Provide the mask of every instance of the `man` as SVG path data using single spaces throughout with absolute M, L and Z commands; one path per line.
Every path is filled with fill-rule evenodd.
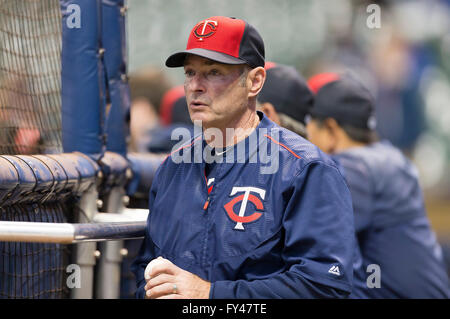
M 351 291 L 352 277 L 352 260 L 355 243 L 350 193 L 333 161 L 316 147 L 297 135 L 276 125 L 261 112 L 256 112 L 256 100 L 266 78 L 263 40 L 253 26 L 242 20 L 216 16 L 199 22 L 190 33 L 186 50 L 170 56 L 165 63 L 169 67 L 184 67 L 186 97 L 191 120 L 202 125 L 200 133 L 168 156 L 156 173 L 150 192 L 150 210 L 144 242 L 133 267 L 137 280 L 137 298 L 326 298 L 347 297 Z M 265 162 L 267 155 L 276 165 Z
M 272 62 L 266 62 L 265 67 L 267 76 L 265 83 L 257 99 L 261 105 L 260 109 L 273 121 L 277 124 L 294 132 L 306 138 L 306 127 L 305 118 L 313 104 L 313 96 L 306 82 L 294 67 L 289 66 Z
M 442 258 L 441 250 L 426 216 L 422 194 L 419 184 L 416 170 L 407 158 L 389 143 L 376 141 L 373 102 L 369 91 L 355 79 L 347 75 L 341 76 L 336 73 L 334 77 L 327 74 L 328 82 L 322 80 L 322 86 L 316 87 L 317 93 L 307 128 L 309 140 L 326 152 L 334 155 L 341 164 L 352 195 L 355 218 L 355 228 L 363 259 L 363 266 L 369 276 L 367 285 L 355 285 L 353 296 L 375 298 L 448 298 L 448 280 Z M 311 80 L 316 84 L 325 77 L 317 76 Z

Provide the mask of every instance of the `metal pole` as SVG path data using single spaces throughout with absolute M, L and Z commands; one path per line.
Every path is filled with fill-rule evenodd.
M 120 289 L 121 267 L 122 258 L 121 251 L 123 247 L 123 241 L 111 241 L 99 244 L 101 255 L 96 275 L 96 298 L 103 299 L 116 299 L 120 298 Z M 121 213 L 124 207 L 123 201 L 125 194 L 124 188 L 117 186 L 112 189 L 108 197 L 107 206 L 107 214 L 114 214 Z
M 146 222 L 149 214 L 149 209 L 128 208 L 124 208 L 120 214 L 100 213 L 96 214 L 93 219 L 93 222 L 98 223 L 104 223 L 127 222 Z
M 62 223 L 49 223 L 27 222 L 18 222 L 4 221 L 0 223 L 0 241 L 7 242 L 29 242 L 52 243 L 71 244 L 74 239 L 75 229 L 72 224 Z
M 80 267 L 81 279 L 81 283 L 80 288 L 73 288 L 71 292 L 71 299 L 93 299 L 94 281 L 94 267 L 96 263 L 96 254 L 97 246 L 95 242 L 91 242 L 89 243 L 83 243 L 79 244 L 74 247 L 74 253 L 73 257 L 76 264 Z M 83 223 L 88 223 L 98 211 L 97 206 L 98 193 L 96 185 L 94 183 L 84 194 L 81 198 L 80 203 L 80 208 L 85 214 L 79 214 L 78 222 Z
M 123 239 L 134 239 L 144 237 L 146 222 L 115 222 L 113 223 L 83 224 L 56 223 L 5 221 L 0 221 L 0 241 L 5 242 L 29 242 L 50 243 L 69 244 L 89 242 L 96 242 Z

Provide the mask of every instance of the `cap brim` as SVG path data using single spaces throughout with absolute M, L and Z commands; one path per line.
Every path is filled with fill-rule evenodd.
M 167 67 L 180 67 L 184 66 L 184 62 L 187 55 L 190 54 L 206 58 L 220 63 L 229 64 L 246 64 L 245 61 L 235 57 L 219 52 L 198 48 L 187 50 L 183 51 L 173 54 L 167 59 L 165 63 Z

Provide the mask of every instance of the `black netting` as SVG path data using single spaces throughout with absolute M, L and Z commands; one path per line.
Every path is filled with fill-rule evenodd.
M 62 152 L 61 131 L 61 15 L 59 0 L 0 0 L 0 154 L 38 154 Z M 69 261 L 70 246 L 55 244 L 0 242 L 0 298 L 66 298 L 69 292 L 66 286 L 66 267 Z M 0 221 L 66 222 L 68 206 L 59 203 L 21 204 L 0 208 Z
M 0 154 L 20 154 L 53 153 L 62 151 L 61 132 L 61 78 L 61 14 L 59 0 L 0 0 Z
M 66 284 L 67 277 L 66 268 L 70 262 L 70 246 L 61 244 L 37 243 L 0 242 L 0 298 L 65 298 L 69 297 L 69 290 Z M 0 221 L 45 222 L 57 223 L 66 222 L 68 218 L 71 214 L 64 203 L 48 203 L 44 204 L 18 204 L 8 207 L 0 208 Z

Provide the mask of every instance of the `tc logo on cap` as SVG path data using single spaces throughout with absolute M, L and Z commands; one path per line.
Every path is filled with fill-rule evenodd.
M 194 35 L 202 42 L 203 38 L 209 37 L 213 35 L 217 30 L 218 24 L 218 22 L 213 20 L 204 20 L 196 25 L 196 26 L 193 30 Z

